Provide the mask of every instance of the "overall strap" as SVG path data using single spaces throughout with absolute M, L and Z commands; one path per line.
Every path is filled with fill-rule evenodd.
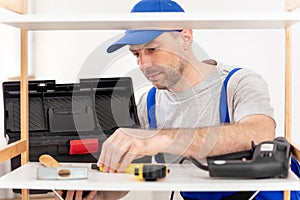
M 252 196 L 253 192 L 251 191 L 245 191 L 243 192 L 181 192 L 182 197 L 186 200 L 193 199 L 203 199 L 207 200 L 214 199 L 223 199 L 221 200 L 229 199 L 227 200 L 242 199 L 241 196 Z M 227 85 L 230 78 L 235 72 L 241 69 L 242 68 L 235 68 L 228 74 L 223 83 L 222 89 L 221 91 L 219 112 L 220 116 L 220 123 L 230 123 L 230 119 L 229 115 L 227 99 Z M 260 191 L 258 195 L 254 198 L 258 200 L 267 199 L 278 200 L 282 200 L 283 192 L 281 191 Z M 300 177 L 300 165 L 292 156 L 291 161 L 291 168 L 294 173 Z M 300 199 L 300 191 L 291 191 L 291 199 L 293 200 Z
M 230 123 L 229 111 L 228 110 L 227 93 L 227 85 L 230 78 L 235 72 L 241 69 L 242 68 L 234 68 L 234 69 L 230 71 L 230 72 L 225 79 L 223 83 L 222 90 L 221 88 L 220 102 L 219 111 L 220 119 L 220 123 Z
M 230 120 L 228 108 L 227 92 L 227 88 L 228 82 L 232 75 L 236 72 L 242 68 L 234 68 L 234 69 L 230 71 L 230 72 L 226 77 L 223 83 L 222 90 L 221 88 L 220 105 L 219 109 L 220 119 L 220 123 L 230 123 Z M 223 200 L 229 199 L 227 200 L 242 199 L 249 199 L 253 194 L 253 192 L 251 191 L 244 191 L 240 192 L 237 192 L 233 194 L 223 197 L 222 200 L 225 199 Z
M 230 123 L 230 122 L 227 99 L 227 85 L 230 78 L 235 72 L 241 69 L 242 68 L 235 68 L 229 73 L 223 83 L 220 100 L 220 109 L 219 107 L 220 115 L 220 122 L 223 123 Z M 257 199 L 267 199 L 265 198 L 277 200 L 282 199 L 283 193 L 282 191 L 262 191 L 254 198 Z M 291 161 L 291 168 L 294 173 L 300 177 L 300 165 L 292 156 Z M 236 198 L 234 197 L 237 196 L 239 200 L 240 198 L 239 194 L 240 195 L 250 195 L 254 193 L 250 191 L 246 191 L 244 192 L 238 192 L 234 194 L 227 196 L 227 198 L 232 199 Z M 295 200 L 300 198 L 300 191 L 291 191 L 291 200 Z M 225 197 L 224 200 L 226 199 Z
M 157 88 L 153 87 L 149 90 L 147 97 L 147 109 L 148 121 L 150 128 L 155 129 L 157 128 L 156 113 L 155 105 L 156 101 L 156 89 Z M 159 153 L 154 156 L 156 162 L 159 163 L 163 163 L 165 162 L 164 157 L 162 153 Z
M 153 87 L 149 90 L 147 98 L 147 107 L 148 121 L 150 128 L 154 128 L 153 129 L 157 128 L 156 115 L 155 111 L 155 107 L 156 97 L 155 99 L 156 93 L 156 89 L 157 88 Z

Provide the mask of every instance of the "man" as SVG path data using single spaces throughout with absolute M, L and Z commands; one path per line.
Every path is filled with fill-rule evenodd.
M 193 40 L 193 31 L 184 29 L 172 31 L 127 31 L 124 37 L 109 47 L 107 51 L 110 53 L 125 45 L 129 45 L 129 49 L 136 58 L 141 70 L 149 81 L 157 88 L 156 104 L 163 109 L 156 114 L 158 130 L 152 130 L 120 128 L 104 143 L 98 164 L 104 167 L 104 171 L 108 172 L 123 171 L 135 158 L 146 155 L 153 155 L 159 152 L 165 152 L 189 157 L 190 156 L 197 158 L 249 149 L 252 141 L 256 143 L 274 138 L 275 126 L 273 118 L 273 110 L 270 106 L 269 97 L 266 84 L 257 74 L 243 68 L 233 76 L 227 92 L 233 97 L 229 97 L 231 108 L 232 123 L 223 126 L 219 126 L 218 110 L 220 93 L 222 84 L 231 67 L 220 64 L 214 65 L 198 61 L 191 47 Z M 149 7 L 154 3 L 166 4 L 168 2 L 176 3 L 168 0 L 153 1 L 149 0 L 142 0 L 134 7 L 132 12 L 137 12 Z M 142 126 L 147 126 L 146 95 L 143 96 L 139 105 L 139 116 Z M 219 135 L 215 145 L 203 151 L 206 147 L 205 142 L 211 137 L 208 135 Z M 144 36 L 139 42 L 139 34 Z M 202 113 L 194 113 L 199 108 Z M 191 125 L 184 125 L 192 121 Z
M 111 173 L 124 171 L 127 166 L 135 159 L 147 155 L 155 155 L 160 152 L 200 159 L 210 156 L 250 149 L 252 140 L 256 143 L 267 140 L 273 140 L 275 133 L 275 123 L 273 119 L 273 110 L 270 105 L 270 100 L 266 84 L 258 74 L 246 69 L 241 69 L 232 76 L 227 88 L 230 119 L 230 124 L 220 124 L 219 113 L 220 93 L 224 79 L 233 68 L 214 61 L 200 62 L 192 50 L 193 36 L 193 30 L 181 29 L 183 30 L 127 30 L 124 36 L 108 48 L 106 52 L 111 53 L 124 46 L 129 45 L 129 49 L 136 58 L 140 69 L 146 77 L 156 88 L 155 101 L 156 129 L 149 128 L 147 112 L 147 92 L 141 99 L 138 106 L 138 113 L 142 129 L 119 128 L 114 134 L 109 137 L 103 145 L 98 165 L 103 167 L 103 171 Z M 178 4 L 170 0 L 142 0 L 135 5 L 131 12 L 185 12 Z M 188 194 L 184 198 L 190 198 Z
M 153 155 L 162 152 L 201 159 L 210 156 L 249 149 L 252 140 L 256 143 L 266 140 L 273 140 L 275 133 L 275 123 L 273 119 L 273 110 L 270 105 L 270 101 L 266 83 L 255 73 L 246 69 L 241 69 L 233 75 L 229 83 L 227 92 L 229 96 L 228 101 L 231 119 L 231 124 L 221 125 L 219 118 L 219 106 L 221 87 L 226 76 L 233 68 L 220 63 L 206 62 L 200 62 L 192 50 L 193 34 L 192 30 L 127 30 L 125 36 L 110 46 L 107 50 L 110 53 L 128 44 L 129 49 L 136 58 L 140 68 L 146 77 L 157 89 L 155 97 L 156 101 L 155 111 L 157 123 L 157 129 L 130 129 L 120 128 L 104 143 L 102 149 L 98 164 L 103 167 L 105 172 L 123 172 L 133 159 L 146 155 Z M 183 12 L 182 8 L 175 2 L 168 0 L 142 0 L 134 6 L 131 12 Z M 149 127 L 146 104 L 147 100 L 147 94 L 145 94 L 138 105 L 140 121 L 143 127 Z

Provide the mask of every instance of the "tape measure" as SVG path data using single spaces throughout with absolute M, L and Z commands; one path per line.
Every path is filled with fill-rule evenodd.
M 137 179 L 148 181 L 155 181 L 158 179 L 164 178 L 169 174 L 170 170 L 169 170 L 167 165 L 165 164 L 154 164 L 136 163 L 132 163 L 125 169 L 125 173 L 128 173 L 133 174 L 139 178 Z M 92 169 L 99 170 L 101 173 L 102 171 L 102 167 L 100 168 L 96 165 L 98 164 L 92 164 L 91 167 Z

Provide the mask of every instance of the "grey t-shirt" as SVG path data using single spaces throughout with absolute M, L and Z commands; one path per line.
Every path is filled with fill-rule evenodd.
M 196 128 L 220 125 L 219 114 L 220 94 L 222 85 L 224 80 L 233 67 L 218 63 L 214 70 L 201 82 L 183 93 L 173 93 L 166 90 L 157 90 L 156 95 L 156 110 L 157 128 L 159 129 L 172 128 Z M 229 80 L 227 88 L 229 114 L 231 123 L 235 123 L 248 115 L 257 114 L 263 114 L 273 118 L 273 109 L 270 104 L 270 99 L 267 85 L 260 75 L 248 69 L 244 68 L 235 73 Z M 148 121 L 146 104 L 147 92 L 143 95 L 142 95 L 138 104 L 138 115 L 142 127 L 149 128 Z

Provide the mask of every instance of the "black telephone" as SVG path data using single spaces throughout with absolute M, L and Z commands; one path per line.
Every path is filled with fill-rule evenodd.
M 281 137 L 277 137 L 272 141 L 268 141 L 262 142 L 257 145 L 252 142 L 252 147 L 250 150 L 237 152 L 233 153 L 210 157 L 207 158 L 207 166 L 205 166 L 193 158 L 190 159 L 194 164 L 203 169 L 208 170 L 211 177 L 224 177 L 247 178 L 286 178 L 288 174 L 290 157 L 291 155 L 291 148 L 289 142 L 285 138 Z

